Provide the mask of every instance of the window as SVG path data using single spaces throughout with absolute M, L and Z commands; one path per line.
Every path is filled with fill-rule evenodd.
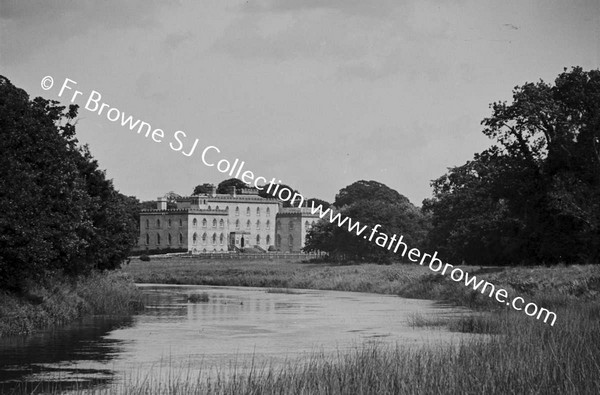
M 271 239 L 270 235 L 267 235 L 266 238 L 266 243 L 268 247 L 271 243 Z
M 237 220 L 236 221 L 236 229 L 240 229 L 240 223 L 239 219 Z
M 181 232 L 179 235 L 179 244 L 183 244 L 183 235 Z
M 195 217 L 193 220 L 193 227 L 197 227 L 197 220 Z
M 307 220 L 305 223 L 305 229 L 308 229 L 310 226 L 309 222 Z
M 239 207 L 236 207 L 235 211 L 235 215 L 238 216 L 239 216 Z
M 251 225 L 251 224 L 250 220 L 247 220 L 246 227 L 246 229 L 250 229 Z
M 222 218 L 219 223 L 220 228 L 224 228 L 224 221 Z
M 216 206 L 216 210 L 219 210 L 219 206 Z
M 276 237 L 276 244 L 278 248 L 281 246 L 281 236 L 278 234 Z
M 206 244 L 207 238 L 207 234 L 205 233 L 203 233 L 202 238 L 202 243 L 205 244 Z
M 179 219 L 179 226 L 182 227 L 183 226 L 183 222 L 182 219 Z
M 208 209 L 209 210 L 211 210 L 211 206 L 209 204 Z
M 146 234 L 146 237 L 145 244 L 148 245 L 150 244 L 150 238 L 149 234 Z
M 150 224 L 149 219 L 146 219 L 146 228 L 147 230 L 150 226 Z
M 215 245 L 216 245 L 217 239 L 217 238 L 216 234 L 213 234 L 212 239 L 212 244 Z
M 261 241 L 260 235 L 257 235 L 256 238 L 256 244 L 259 245 L 260 245 L 260 239 Z
M 217 227 L 217 220 L 215 219 L 213 219 L 212 223 L 212 227 L 215 228 Z
M 270 216 L 270 208 L 267 207 L 266 212 L 266 216 Z
M 267 220 L 266 223 L 266 229 L 269 230 L 270 228 L 270 220 Z
M 256 215 L 259 216 L 260 216 L 260 207 L 257 207 L 256 211 Z
M 257 220 L 256 223 L 256 229 L 260 229 L 260 220 Z
M 311 227 L 315 225 L 315 221 L 313 220 L 311 223 Z
M 204 218 L 203 217 L 202 223 L 202 227 L 205 228 L 207 227 L 207 220 Z
M 251 211 L 250 207 L 247 207 L 246 211 L 246 215 L 249 216 L 251 215 Z
M 156 222 L 156 227 L 159 228 L 161 227 L 161 223 L 160 219 L 157 219 Z
M 168 227 L 170 228 L 172 225 L 172 221 L 169 217 L 168 222 Z
M 193 237 L 193 243 L 194 245 L 197 244 L 197 234 L 198 233 L 194 232 Z
M 170 245 L 172 244 L 172 237 L 170 233 L 168 235 L 167 244 Z
M 293 236 L 291 235 L 289 235 L 288 242 L 290 248 L 293 247 Z
M 220 244 L 221 245 L 223 245 L 224 241 L 224 235 L 225 234 L 221 233 L 219 238 Z
M 156 244 L 159 245 L 161 244 L 161 238 L 160 234 L 157 233 L 156 238 L 157 241 Z
M 294 225 L 293 221 L 290 220 L 289 225 L 289 229 L 292 230 L 294 229 Z

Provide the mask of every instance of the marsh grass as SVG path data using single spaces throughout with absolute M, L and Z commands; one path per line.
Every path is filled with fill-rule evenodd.
M 275 289 L 288 287 L 334 289 L 357 290 L 404 295 L 408 297 L 440 300 L 477 309 L 477 314 L 452 317 L 415 315 L 411 318 L 414 326 L 446 327 L 458 331 L 479 334 L 448 345 L 433 344 L 420 347 L 386 346 L 366 344 L 353 350 L 324 355 L 319 353 L 278 366 L 265 365 L 213 374 L 192 362 L 181 367 L 172 367 L 165 381 L 150 372 L 126 377 L 109 388 L 81 389 L 79 393 L 119 394 L 460 394 L 600 394 L 600 306 L 597 299 L 598 283 L 595 278 L 598 269 L 589 267 L 504 269 L 482 273 L 482 277 L 494 283 L 556 312 L 558 319 L 554 327 L 498 304 L 486 296 L 470 291 L 463 286 L 408 266 L 397 265 L 378 267 L 371 265 L 344 267 L 327 266 L 316 268 L 310 266 L 244 263 L 233 265 L 195 263 L 180 267 L 176 261 L 153 267 L 154 262 L 147 264 L 150 270 L 137 276 L 158 279 L 169 274 L 174 282 L 188 279 L 202 283 L 220 282 L 224 285 L 256 285 L 262 281 Z M 170 274 L 164 268 L 175 263 L 174 269 Z
M 589 303 L 564 306 L 558 312 L 563 319 L 553 327 L 544 325 L 517 312 L 508 311 L 494 316 L 500 333 L 466 338 L 458 343 L 446 344 L 433 343 L 419 347 L 387 346 L 366 344 L 349 351 L 339 351 L 333 354 L 314 353 L 306 358 L 294 360 L 279 366 L 262 365 L 212 374 L 191 362 L 186 366 L 173 367 L 166 380 L 159 380 L 160 374 L 131 375 L 108 389 L 81 390 L 81 393 L 114 394 L 432 394 L 600 394 L 600 324 L 597 305 Z
M 43 283 L 29 284 L 27 291 L 20 295 L 5 293 L 0 293 L 0 337 L 27 334 L 35 330 L 55 325 L 65 324 L 87 314 L 96 314 L 125 315 L 140 310 L 143 306 L 141 294 L 128 275 L 117 272 L 107 272 L 105 273 L 95 273 L 87 277 L 81 277 L 77 279 L 71 279 L 58 275 L 45 279 Z
M 503 314 L 498 312 L 490 313 L 472 313 L 474 312 L 457 315 L 438 314 L 430 314 L 414 313 L 409 316 L 407 322 L 410 327 L 417 328 L 438 328 L 454 332 L 478 334 L 492 334 L 501 333 L 502 326 L 504 322 Z
M 370 264 L 360 265 L 341 265 L 300 263 L 263 260 L 244 261 L 228 260 L 211 260 L 174 257 L 158 261 L 142 262 L 134 260 L 122 270 L 132 276 L 137 283 L 147 283 L 261 287 L 277 289 L 293 288 L 367 292 L 387 294 L 397 294 L 403 286 L 418 279 L 428 270 L 419 266 L 403 265 L 386 266 Z

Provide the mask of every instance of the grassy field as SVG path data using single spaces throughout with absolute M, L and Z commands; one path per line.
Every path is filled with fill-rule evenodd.
M 410 298 L 432 299 L 478 309 L 488 310 L 502 307 L 493 299 L 466 288 L 463 284 L 454 282 L 443 276 L 431 272 L 428 268 L 413 264 L 378 265 L 373 264 L 351 265 L 337 265 L 318 263 L 305 263 L 285 261 L 253 260 L 249 261 L 231 260 L 211 260 L 175 257 L 145 262 L 134 260 L 122 270 L 139 283 L 183 284 L 315 289 L 366 292 L 397 295 Z M 570 301 L 593 300 L 598 298 L 600 290 L 600 266 L 574 266 L 565 267 L 517 267 L 513 268 L 461 267 L 466 271 L 507 290 L 511 296 L 521 296 L 530 301 L 535 301 L 547 307 L 563 306 Z
M 140 292 L 126 275 L 116 272 L 96 273 L 86 277 L 73 280 L 58 276 L 46 279 L 43 283 L 35 284 L 30 284 L 26 294 L 17 295 L 0 292 L 0 337 L 27 334 L 36 330 L 67 323 L 87 314 L 111 314 L 118 315 L 130 314 L 143 307 Z

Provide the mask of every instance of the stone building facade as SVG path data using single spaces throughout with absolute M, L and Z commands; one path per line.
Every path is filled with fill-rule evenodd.
M 275 238 L 276 247 L 279 251 L 292 252 L 300 251 L 304 247 L 307 232 L 319 219 L 317 214 L 311 214 L 311 209 L 304 207 L 299 208 L 282 208 L 277 215 L 276 228 L 276 240 Z
M 317 215 L 311 215 L 309 208 L 283 208 L 277 199 L 260 197 L 256 189 L 246 189 L 238 190 L 232 188 L 230 194 L 217 194 L 214 186 L 210 194 L 177 198 L 175 209 L 167 209 L 167 200 L 159 197 L 156 209 L 142 211 L 140 215 L 140 235 L 137 248 L 141 250 L 174 249 L 185 249 L 191 253 L 225 252 L 251 248 L 263 252 L 274 249 L 286 252 L 300 252 L 304 245 L 306 233 L 318 219 Z

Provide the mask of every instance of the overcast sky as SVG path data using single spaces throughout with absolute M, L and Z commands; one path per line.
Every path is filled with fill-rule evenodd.
M 221 149 L 223 158 L 243 160 L 256 175 L 278 178 L 306 195 L 332 201 L 338 190 L 360 179 L 379 181 L 399 191 L 417 205 L 431 195 L 430 181 L 445 173 L 446 168 L 462 164 L 492 143 L 481 132 L 480 121 L 490 114 L 489 102 L 510 99 L 513 86 L 539 80 L 552 81 L 564 68 L 579 65 L 585 69 L 600 68 L 600 1 L 433 1 L 299 0 L 197 1 L 163 2 L 144 0 L 121 2 L 99 1 L 0 1 L 0 73 L 33 96 L 59 100 L 57 87 L 44 92 L 39 83 L 45 75 L 53 76 L 57 84 L 70 77 L 85 94 L 97 90 L 108 104 L 169 132 L 184 130 L 190 138 L 200 138 L 199 146 L 215 145 Z M 170 191 L 189 196 L 197 183 L 218 182 L 228 177 L 203 164 L 198 156 L 187 157 L 81 108 L 77 129 L 80 142 L 89 144 L 92 153 L 121 192 L 147 201 Z

